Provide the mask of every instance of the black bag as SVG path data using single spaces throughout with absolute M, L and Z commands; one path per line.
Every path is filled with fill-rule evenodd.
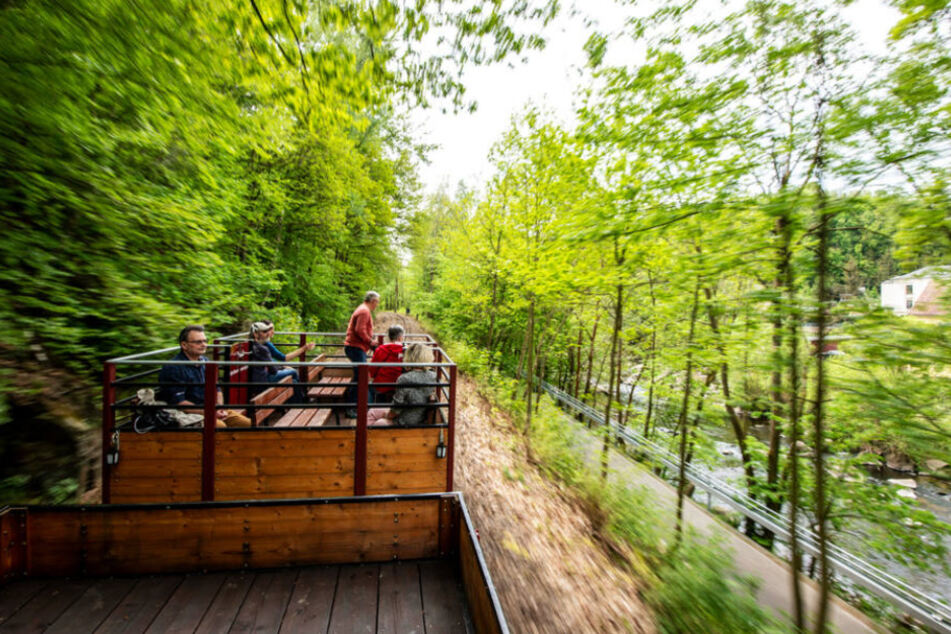
M 180 427 L 179 421 L 173 418 L 169 412 L 164 409 L 156 407 L 138 407 L 133 410 L 133 430 L 141 434 L 151 431 L 172 429 L 176 429 Z

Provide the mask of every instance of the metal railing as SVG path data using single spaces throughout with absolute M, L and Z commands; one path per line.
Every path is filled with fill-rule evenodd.
M 883 571 L 835 544 L 826 543 L 830 567 L 835 573 L 849 578 L 859 585 L 912 615 L 936 631 L 951 633 L 951 607 L 947 602 L 926 593 Z M 720 500 L 734 510 L 786 540 L 790 539 L 789 524 L 787 518 L 749 496 L 744 492 L 716 478 L 688 463 L 685 467 L 686 478 L 699 489 Z M 619 427 L 618 421 L 612 421 L 611 427 L 615 435 L 647 452 L 653 459 L 673 470 L 679 470 L 679 456 L 628 427 Z M 544 381 L 537 384 L 558 403 L 581 414 L 587 420 L 600 426 L 605 424 L 603 415 L 588 405 Z M 814 532 L 800 525 L 795 530 L 801 549 L 812 555 L 819 554 L 819 538 Z
M 111 500 L 111 473 L 119 459 L 120 428 L 116 422 L 133 423 L 129 414 L 120 422 L 117 413 L 150 410 L 193 410 L 203 418 L 192 430 L 201 433 L 201 500 L 215 499 L 215 464 L 217 411 L 231 409 L 251 413 L 251 428 L 258 428 L 257 411 L 330 410 L 336 413 L 352 409 L 353 426 L 340 426 L 355 432 L 355 454 L 354 495 L 366 494 L 368 414 L 373 404 L 369 402 L 370 367 L 430 368 L 435 372 L 437 382 L 420 384 L 435 390 L 436 400 L 423 404 L 384 404 L 388 408 L 402 410 L 415 408 L 438 412 L 447 436 L 444 446 L 441 434 L 437 457 L 447 459 L 447 490 L 452 490 L 457 377 L 456 365 L 432 337 L 425 334 L 412 334 L 405 337 L 433 349 L 434 361 L 422 363 L 395 362 L 387 363 L 362 362 L 354 364 L 340 355 L 320 356 L 308 361 L 304 353 L 295 361 L 252 361 L 246 358 L 247 350 L 241 350 L 241 357 L 231 358 L 235 344 L 247 342 L 247 332 L 217 338 L 208 346 L 213 359 L 179 360 L 169 358 L 170 354 L 179 352 L 182 347 L 171 347 L 109 359 L 104 363 L 102 409 L 102 499 L 105 504 Z M 135 404 L 136 394 L 127 392 L 138 387 L 162 387 L 173 383 L 145 379 L 160 372 L 160 366 L 189 366 L 201 368 L 202 382 L 173 382 L 177 386 L 200 387 L 203 393 L 203 402 L 192 405 Z M 247 388 L 279 389 L 289 393 L 296 387 L 305 389 L 326 384 L 308 380 L 309 368 L 344 370 L 353 375 L 335 386 L 353 390 L 347 401 L 303 403 L 280 400 L 255 403 Z M 282 383 L 251 381 L 232 372 L 257 367 L 278 365 L 297 369 L 304 381 Z M 314 338 L 333 339 L 318 346 L 342 348 L 345 333 L 300 332 L 282 332 L 276 334 L 298 336 L 301 347 Z M 376 383 L 380 387 L 412 387 L 417 384 Z M 123 377 L 118 376 L 118 368 L 133 368 L 132 373 Z M 244 433 L 245 427 L 227 428 L 231 433 Z M 218 404 L 219 388 L 225 388 L 221 395 L 224 402 Z M 384 336 L 378 334 L 373 337 L 381 344 Z M 235 396 L 236 390 L 246 390 Z

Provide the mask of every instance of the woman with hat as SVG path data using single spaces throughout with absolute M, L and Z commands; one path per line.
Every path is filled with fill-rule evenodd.
M 274 333 L 273 323 L 269 320 L 263 320 L 252 324 L 250 332 L 250 349 L 249 360 L 263 362 L 278 361 L 282 362 L 294 360 L 305 352 L 312 350 L 316 346 L 312 341 L 287 354 L 281 353 L 271 341 Z M 249 381 L 257 383 L 277 383 L 290 375 L 294 384 L 299 383 L 299 374 L 295 368 L 287 368 L 279 369 L 273 365 L 258 365 L 249 367 Z M 306 402 L 306 394 L 302 387 L 294 386 L 294 401 L 300 403 Z M 266 389 L 262 386 L 257 386 L 251 391 L 258 393 Z

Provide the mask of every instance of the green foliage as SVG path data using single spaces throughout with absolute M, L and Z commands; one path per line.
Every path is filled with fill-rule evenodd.
M 692 632 L 745 632 L 750 633 L 771 632 L 776 633 L 788 631 L 786 627 L 768 617 L 757 604 L 754 594 L 757 583 L 750 579 L 723 573 L 731 564 L 729 554 L 718 544 L 704 544 L 694 535 L 676 552 L 659 572 L 661 583 L 647 592 L 645 599 L 655 608 L 660 631 L 668 634 Z

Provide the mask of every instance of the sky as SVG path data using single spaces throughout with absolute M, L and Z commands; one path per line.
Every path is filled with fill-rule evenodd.
M 566 9 L 542 32 L 548 43 L 543 51 L 531 51 L 527 63 L 514 62 L 511 68 L 507 63 L 467 69 L 463 79 L 468 96 L 479 103 L 475 113 L 441 113 L 438 107 L 411 113 L 416 139 L 437 146 L 429 155 L 431 163 L 420 165 L 421 180 L 426 193 L 433 193 L 443 185 L 453 192 L 460 181 L 477 190 L 492 175 L 487 154 L 508 127 L 512 117 L 522 111 L 526 104 L 533 103 L 550 111 L 562 124 L 569 125 L 573 122 L 575 93 L 588 82 L 581 70 L 584 63 L 583 45 L 593 29 L 585 25 L 583 16 Z M 864 44 L 873 50 L 882 51 L 888 32 L 899 14 L 880 0 L 859 0 L 841 11 L 855 26 Z M 622 24 L 629 7 L 620 7 L 610 0 L 585 0 L 582 11 L 596 22 L 601 30 L 610 30 Z M 632 45 L 629 50 L 613 50 L 606 61 L 612 63 L 625 56 L 627 64 L 636 61 L 638 53 Z

